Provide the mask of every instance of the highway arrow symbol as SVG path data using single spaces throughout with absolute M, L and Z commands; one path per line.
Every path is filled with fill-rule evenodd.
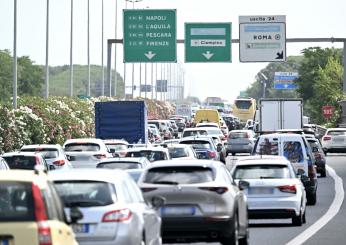
M 209 51 L 205 52 L 207 53 L 202 53 L 202 54 L 205 58 L 209 60 L 214 54 Z
M 153 51 L 148 51 L 150 52 L 143 54 L 150 60 L 157 54 L 153 53 L 151 52 Z
M 282 50 L 280 54 L 278 51 L 276 55 L 278 56 L 274 59 L 283 59 L 283 51 Z

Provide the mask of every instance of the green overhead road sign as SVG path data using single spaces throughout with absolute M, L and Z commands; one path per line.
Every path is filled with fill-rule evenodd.
M 176 10 L 157 10 L 148 9 L 144 10 L 123 10 L 124 26 L 124 62 L 176 62 L 177 58 L 176 51 Z
M 231 23 L 185 23 L 185 62 L 231 62 Z

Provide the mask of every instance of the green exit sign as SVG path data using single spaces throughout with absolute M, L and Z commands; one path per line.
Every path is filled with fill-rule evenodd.
M 231 62 L 231 23 L 185 23 L 185 62 Z
M 124 10 L 123 14 L 124 22 L 124 62 L 176 62 L 177 58 L 176 49 L 176 10 L 157 10 L 148 9 L 144 10 Z

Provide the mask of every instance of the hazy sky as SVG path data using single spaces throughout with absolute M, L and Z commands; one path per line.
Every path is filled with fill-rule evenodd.
M 135 8 L 166 9 L 177 9 L 177 27 L 178 39 L 184 39 L 184 22 L 232 22 L 232 38 L 239 38 L 238 15 L 286 15 L 286 28 L 287 38 L 337 37 L 346 39 L 346 1 L 342 0 L 260 0 L 243 0 L 239 1 L 223 0 L 145 0 L 135 4 Z M 225 99 L 233 100 L 240 92 L 248 87 L 254 80 L 256 73 L 267 65 L 267 63 L 239 63 L 239 44 L 232 44 L 232 63 L 223 63 L 213 64 L 209 63 L 199 64 L 188 63 L 183 65 L 186 75 L 186 93 L 203 98 L 210 96 L 220 96 Z M 18 0 L 18 35 L 17 52 L 19 56 L 27 55 L 38 64 L 45 64 L 45 16 L 46 0 Z M 50 65 L 60 65 L 69 64 L 70 14 L 70 0 L 50 0 Z M 74 64 L 87 64 L 87 0 L 74 0 Z M 90 0 L 91 8 L 91 63 L 101 65 L 101 0 Z M 13 0 L 0 0 L 0 49 L 9 49 L 12 53 L 13 43 Z M 115 0 L 104 0 L 105 10 L 105 39 L 114 38 L 115 26 Z M 323 44 L 309 43 L 299 44 L 287 43 L 287 56 L 299 54 L 302 49 L 309 46 L 342 47 L 342 44 Z M 125 6 L 125 0 L 118 0 L 118 38 L 122 38 L 122 10 Z M 123 62 L 122 47 L 120 44 L 117 49 L 118 71 L 123 74 L 124 67 Z M 182 44 L 178 44 L 178 61 L 184 62 L 184 49 Z M 127 79 L 131 75 L 130 65 L 127 65 Z M 132 8 L 132 3 L 127 3 L 127 8 Z M 135 71 L 139 70 L 138 64 Z M 130 86 L 130 80 L 126 81 Z

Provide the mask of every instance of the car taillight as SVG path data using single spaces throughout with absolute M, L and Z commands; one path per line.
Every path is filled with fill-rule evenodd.
M 141 190 L 143 192 L 149 192 L 157 189 L 158 188 L 150 187 L 142 187 Z
M 331 136 L 325 136 L 321 139 L 324 141 L 326 141 L 331 140 Z
M 104 154 L 95 154 L 94 157 L 98 159 L 101 159 L 106 158 L 106 155 Z
M 49 225 L 46 221 L 42 221 L 38 223 L 38 235 L 39 245 L 52 245 L 51 231 Z
M 58 161 L 54 161 L 53 164 L 59 166 L 63 166 L 65 164 L 65 160 L 56 160 Z
M 121 209 L 112 211 L 105 213 L 102 219 L 102 222 L 121 222 L 126 221 L 130 219 L 132 215 L 132 213 L 129 209 L 125 208 L 123 209 Z
M 34 210 L 36 221 L 46 221 L 47 219 L 47 217 L 44 203 L 42 195 L 40 190 L 38 186 L 34 184 L 32 184 L 32 190 L 34 202 Z
M 228 188 L 226 187 L 199 187 L 199 189 L 204 190 L 215 192 L 218 194 L 223 194 L 228 191 Z
M 216 152 L 212 151 L 208 151 L 208 154 L 209 158 L 215 158 L 216 156 Z
M 279 186 L 278 189 L 282 192 L 293 193 L 294 195 L 297 191 L 297 190 L 295 185 L 285 185 L 283 186 Z

